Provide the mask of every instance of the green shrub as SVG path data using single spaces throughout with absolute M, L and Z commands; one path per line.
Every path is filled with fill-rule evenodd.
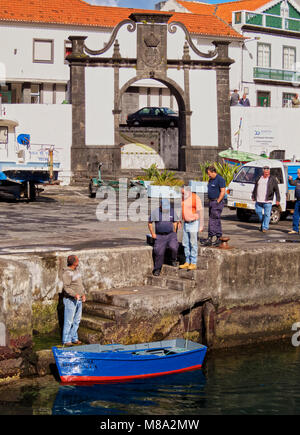
M 154 177 L 152 185 L 157 185 L 176 186 L 182 186 L 184 183 L 184 181 L 175 177 L 175 173 L 167 170 L 165 169 L 164 171 L 160 172 Z
M 226 183 L 226 186 L 228 186 L 231 182 L 233 179 L 234 175 L 240 167 L 240 164 L 239 166 L 235 166 L 231 165 L 228 163 L 221 163 L 215 162 L 214 164 L 216 168 L 218 174 L 222 176 L 224 179 Z
M 202 181 L 204 182 L 208 182 L 209 180 L 208 174 L 206 173 L 206 169 L 210 166 L 214 164 L 214 163 L 207 161 L 203 163 L 200 163 L 200 169 L 202 176 Z
M 226 186 L 228 186 L 232 180 L 234 176 L 234 175 L 240 167 L 240 164 L 239 166 L 235 166 L 228 164 L 230 163 L 208 162 L 208 161 L 201 164 L 200 165 L 200 170 L 202 174 L 202 181 L 206 182 L 209 181 L 209 177 L 207 173 L 206 174 L 206 169 L 210 166 L 214 166 L 216 169 L 218 174 L 222 176 L 226 182 Z
M 157 164 L 153 164 L 148 168 L 142 168 L 145 174 L 136 178 L 139 180 L 148 181 L 152 181 L 154 178 L 160 174 L 160 172 L 157 166 Z

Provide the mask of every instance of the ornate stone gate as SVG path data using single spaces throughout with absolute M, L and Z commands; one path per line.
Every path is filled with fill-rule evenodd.
M 200 52 L 194 44 L 186 27 L 180 22 L 171 21 L 172 13 L 132 13 L 129 18 L 119 23 L 115 28 L 108 43 L 101 50 L 91 50 L 85 45 L 85 36 L 69 36 L 72 43 L 72 53 L 67 57 L 70 67 L 72 112 L 73 116 L 72 133 L 71 167 L 74 177 L 89 175 L 95 173 L 97 162 L 104 161 L 107 174 L 119 174 L 121 166 L 121 143 L 119 133 L 120 116 L 122 112 L 122 96 L 128 87 L 138 80 L 151 78 L 158 81 L 168 87 L 177 100 L 179 111 L 179 170 L 184 171 L 193 171 L 197 169 L 198 163 L 202 160 L 214 159 L 220 150 L 228 148 L 231 142 L 230 106 L 228 101 L 229 89 L 229 68 L 233 62 L 228 56 L 228 49 L 229 41 L 214 41 L 215 50 L 207 53 Z M 113 111 L 114 121 L 114 145 L 86 146 L 86 120 L 85 70 L 90 67 L 114 68 L 114 107 Z M 218 118 L 218 147 L 191 146 L 190 72 L 190 70 L 212 69 L 216 71 L 217 102 Z M 120 51 L 119 44 L 116 38 L 120 29 L 126 25 L 129 32 L 137 32 L 137 58 L 122 58 Z M 180 27 L 185 34 L 186 41 L 184 45 L 181 59 L 167 59 L 167 40 L 168 32 L 174 34 Z M 167 73 L 169 68 L 184 69 L 184 88 L 169 77 Z M 135 75 L 120 88 L 120 68 L 131 68 L 136 70 Z M 109 58 L 102 56 L 114 45 L 113 55 Z M 196 53 L 199 59 L 191 59 L 190 49 Z

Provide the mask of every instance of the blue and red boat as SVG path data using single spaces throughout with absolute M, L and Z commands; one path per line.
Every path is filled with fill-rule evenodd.
M 207 348 L 206 346 L 187 340 L 179 339 L 130 345 L 124 345 L 116 344 L 104 345 L 94 344 L 70 347 L 53 347 L 52 349 L 60 377 L 61 381 L 69 383 L 86 382 L 114 382 L 131 380 L 178 373 L 201 368 L 206 354 Z

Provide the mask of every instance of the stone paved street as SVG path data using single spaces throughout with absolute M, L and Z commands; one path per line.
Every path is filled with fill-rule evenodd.
M 148 234 L 147 222 L 98 222 L 95 211 L 100 200 L 89 198 L 86 187 L 78 187 L 46 186 L 44 192 L 40 194 L 36 202 L 30 203 L 23 202 L 17 203 L 4 199 L 0 199 L 0 253 L 4 254 L 8 252 L 21 253 L 19 252 L 62 250 L 126 246 L 144 246 L 147 232 Z M 236 219 L 235 212 L 225 208 L 223 212 L 223 233 L 231 239 L 229 243 L 232 247 L 254 248 L 263 244 L 280 241 L 300 242 L 300 236 L 291 236 L 287 234 L 292 225 L 291 217 L 277 225 L 273 225 L 266 235 L 258 231 L 258 220 L 254 217 L 247 223 L 241 222 Z M 208 210 L 205 208 L 205 229 L 203 237 L 207 235 Z M 181 240 L 181 233 L 179 232 L 178 240 Z

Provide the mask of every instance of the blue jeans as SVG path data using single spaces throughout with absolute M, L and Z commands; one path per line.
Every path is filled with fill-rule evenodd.
M 64 308 L 64 323 L 62 339 L 63 344 L 71 342 L 75 343 L 78 339 L 78 330 L 81 319 L 82 311 L 82 302 L 75 299 L 63 298 Z
M 268 230 L 269 228 L 270 219 L 271 215 L 272 207 L 272 203 L 266 203 L 256 202 L 255 207 L 256 214 L 258 215 L 259 221 L 262 224 L 261 229 L 264 230 Z M 263 213 L 264 210 L 264 215 Z
M 300 213 L 300 200 L 297 200 L 295 203 L 295 205 L 293 217 L 293 230 L 297 232 L 299 231 L 299 227 Z
M 185 258 L 187 263 L 197 265 L 198 249 L 198 238 L 199 224 L 199 220 L 192 222 L 184 222 L 183 229 L 183 235 L 182 244 L 184 248 Z

